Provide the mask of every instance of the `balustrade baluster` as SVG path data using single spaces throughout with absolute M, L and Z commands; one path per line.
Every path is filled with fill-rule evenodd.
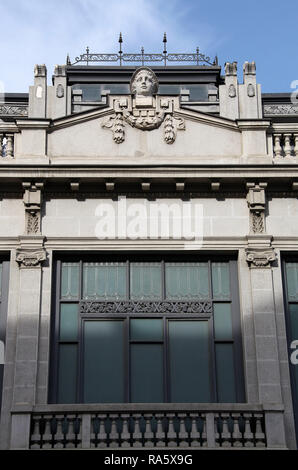
M 198 421 L 198 416 L 196 413 L 192 413 L 190 414 L 191 422 L 191 430 L 190 434 L 191 444 L 192 447 L 200 447 L 201 445 L 201 435 L 199 431 L 198 430 L 198 426 L 197 419 Z
M 45 423 L 44 432 L 42 436 L 42 442 L 43 440 L 42 449 L 49 449 L 53 447 L 52 442 L 52 438 L 53 432 L 52 428 L 53 424 L 52 425 L 53 417 L 50 415 L 45 415 L 44 417 Z
M 121 447 L 130 447 L 130 435 L 128 427 L 129 414 L 123 414 L 121 415 L 122 421 L 122 430 L 120 438 L 121 440 Z
M 145 424 L 145 431 L 144 435 L 145 443 L 145 447 L 153 447 L 153 441 L 154 435 L 152 429 L 152 415 L 150 414 L 144 414 Z
M 0 133 L 0 158 L 4 156 L 3 153 L 3 142 L 4 134 Z
M 188 434 L 186 430 L 186 427 L 185 420 L 187 416 L 185 413 L 180 413 L 178 414 L 179 420 L 179 426 L 178 439 L 179 447 L 187 447 L 188 445 Z
M 285 134 L 284 135 L 285 142 L 284 147 L 284 152 L 286 157 L 290 157 L 292 152 L 291 141 L 291 134 L 289 133 L 287 133 Z
M 167 416 L 168 420 L 168 424 L 167 441 L 168 439 L 167 446 L 170 447 L 177 447 L 177 434 L 174 427 L 174 419 L 176 415 L 173 413 L 168 413 Z
M 6 157 L 8 158 L 12 158 L 13 156 L 13 134 L 6 134 L 7 141 L 6 146 Z
M 101 414 L 97 415 L 97 417 L 99 420 L 99 430 L 97 442 L 97 447 L 104 448 L 108 447 L 107 446 L 107 440 L 106 423 L 107 415 L 105 414 Z
M 30 439 L 31 443 L 30 448 L 33 449 L 39 449 L 40 447 L 41 436 L 40 431 L 40 422 L 41 416 L 32 416 L 31 421 L 31 434 Z
M 221 414 L 222 420 L 222 431 L 221 435 L 222 441 L 222 446 L 225 447 L 231 447 L 231 433 L 229 429 L 229 421 L 228 423 L 229 418 L 229 414 L 223 414 L 225 413 Z
M 63 431 L 64 423 L 64 417 L 62 416 L 58 417 L 56 417 L 57 423 L 57 428 L 55 436 L 55 440 L 56 442 L 54 447 L 57 448 L 62 448 L 64 447 L 63 443 L 64 439 Z
M 215 436 L 215 440 L 216 446 L 220 446 L 221 444 L 221 438 L 220 427 L 221 423 L 219 414 L 215 414 L 214 423 Z
M 74 448 L 75 446 L 74 442 L 75 440 L 74 424 L 75 416 L 70 415 L 66 417 L 67 426 L 68 430 L 67 435 L 67 441 L 65 445 L 66 448 Z
M 256 428 L 255 432 L 255 436 L 256 446 L 259 447 L 265 447 L 265 435 L 262 429 L 262 423 L 263 415 L 261 414 L 256 414 L 254 415 Z
M 295 157 L 298 157 L 298 134 L 294 134 L 294 153 Z
M 232 435 L 233 447 L 242 447 L 242 441 L 241 443 L 242 435 L 240 429 L 239 418 L 240 420 L 241 416 L 242 415 L 234 413 L 232 414 L 233 424 L 233 430 Z
M 163 414 L 157 414 L 155 415 L 157 422 L 157 428 L 155 437 L 156 439 L 156 447 L 164 447 L 165 445 L 165 433 L 163 427 Z
M 253 447 L 253 435 L 251 429 L 251 415 L 249 414 L 244 414 L 243 416 L 245 421 L 244 440 L 245 441 L 244 444 L 245 447 Z
M 141 414 L 133 414 L 134 429 L 133 434 L 133 447 L 142 447 L 142 435 L 140 427 L 140 422 Z
M 208 443 L 207 442 L 207 415 L 205 414 L 201 414 L 200 417 L 201 429 L 202 427 L 201 434 L 201 439 L 202 447 L 207 447 Z M 214 425 L 213 427 L 213 434 L 214 432 Z
M 117 423 L 116 421 L 118 417 L 118 415 L 116 415 L 112 414 L 111 416 L 110 414 L 111 424 L 111 428 L 109 436 L 110 442 L 109 446 L 112 447 L 118 447 L 119 445 L 119 433 L 117 427 Z
M 282 150 L 281 143 L 281 134 L 274 134 L 274 156 L 277 157 L 281 157 Z

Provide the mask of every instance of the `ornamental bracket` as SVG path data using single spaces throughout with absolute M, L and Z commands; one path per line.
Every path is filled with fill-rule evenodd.
M 266 230 L 265 227 L 265 215 L 266 201 L 265 190 L 268 184 L 263 182 L 258 184 L 249 182 L 246 185 L 248 192 L 247 196 L 247 200 L 248 206 L 250 210 L 250 234 L 264 234 Z
M 43 182 L 38 182 L 34 183 L 30 182 L 23 182 L 22 184 L 24 191 L 23 201 L 25 208 L 25 231 L 26 235 L 41 235 L 41 216 L 42 194 L 42 190 L 44 186 Z

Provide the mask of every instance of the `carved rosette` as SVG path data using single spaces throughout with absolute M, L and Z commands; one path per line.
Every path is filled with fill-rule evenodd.
M 246 259 L 249 264 L 251 268 L 270 268 L 272 264 L 277 258 L 274 249 L 269 249 L 265 250 L 249 248 L 247 249 L 246 250 Z
M 47 255 L 45 249 L 30 250 L 28 249 L 18 249 L 16 252 L 16 260 L 21 268 L 33 268 L 41 266 L 42 262 L 46 260 Z

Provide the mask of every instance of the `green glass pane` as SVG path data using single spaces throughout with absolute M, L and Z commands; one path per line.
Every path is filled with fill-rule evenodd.
M 142 300 L 151 299 L 161 299 L 162 293 L 162 286 L 161 263 L 131 263 L 130 276 L 130 293 L 131 299 L 138 299 Z
M 217 381 L 217 385 L 218 401 L 225 403 L 232 403 L 237 401 L 236 398 L 235 375 L 234 367 L 233 346 L 232 344 L 215 344 L 216 359 Z
M 166 277 L 166 298 L 171 299 L 184 300 L 198 298 L 204 299 L 209 297 L 208 267 L 208 263 L 165 263 Z
M 229 267 L 229 263 L 219 262 L 213 262 L 212 265 L 212 278 L 213 294 L 213 298 L 218 299 L 230 299 L 230 286 Z
M 60 317 L 60 341 L 77 341 L 78 335 L 78 304 L 67 303 L 61 304 Z
M 104 321 L 86 321 L 84 327 L 84 402 L 89 403 L 109 403 L 118 402 L 120 403 L 124 401 L 124 362 L 123 325 L 123 321 Z
M 286 265 L 287 283 L 288 297 L 289 301 L 298 301 L 298 263 L 287 263 Z
M 163 341 L 163 319 L 131 319 L 130 322 L 130 339 L 133 341 Z
M 131 402 L 152 403 L 160 403 L 164 401 L 163 390 L 163 346 L 160 344 L 131 344 Z
M 292 338 L 291 336 L 291 341 L 296 340 L 298 340 L 298 304 L 289 304 L 289 308 L 291 327 L 291 332 Z
M 233 340 L 232 323 L 231 304 L 225 303 L 214 303 L 213 307 L 214 309 L 214 323 L 215 339 L 223 341 L 228 340 Z
M 208 321 L 174 321 L 170 320 L 168 325 L 169 331 L 169 348 L 170 370 L 171 402 L 211 402 L 210 389 L 209 366 Z
M 79 263 L 62 263 L 61 282 L 61 298 L 66 299 L 77 299 L 79 295 Z
M 83 298 L 87 299 L 118 300 L 124 300 L 126 297 L 126 263 L 112 263 L 102 262 L 100 263 L 84 263 L 83 270 Z
M 58 403 L 76 403 L 76 394 L 77 372 L 77 346 L 72 344 L 63 344 L 59 346 L 59 359 L 58 382 Z

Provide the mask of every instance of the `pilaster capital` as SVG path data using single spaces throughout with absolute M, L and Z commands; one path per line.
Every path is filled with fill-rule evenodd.
M 273 248 L 266 249 L 262 248 L 248 248 L 245 250 L 246 254 L 246 260 L 249 264 L 251 268 L 271 268 L 272 263 L 277 259 L 276 253 Z

